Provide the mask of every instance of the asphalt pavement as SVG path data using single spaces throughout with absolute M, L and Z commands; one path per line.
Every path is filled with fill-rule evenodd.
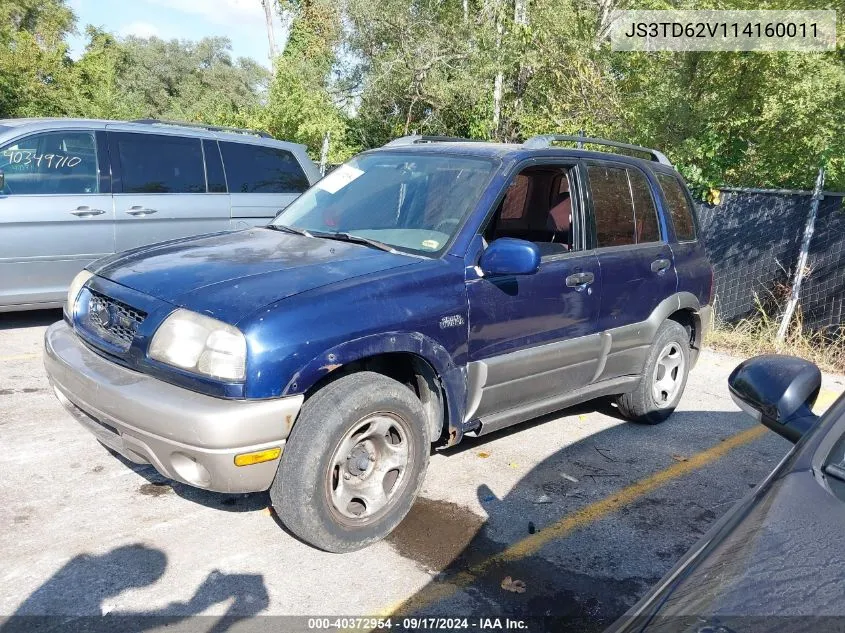
M 407 519 L 387 541 L 348 555 L 325 554 L 297 541 L 275 521 L 267 494 L 231 495 L 207 492 L 164 480 L 152 468 L 133 465 L 110 453 L 64 411 L 50 390 L 41 361 L 42 332 L 61 315 L 58 311 L 0 314 L 0 506 L 0 615 L 49 615 L 57 631 L 74 616 L 162 616 L 171 624 L 193 615 L 389 616 L 418 615 L 514 617 L 564 615 L 580 630 L 601 630 L 645 593 L 724 512 L 759 483 L 789 450 L 790 444 L 743 415 L 728 397 L 726 377 L 740 359 L 704 351 L 676 414 L 661 426 L 644 426 L 624 422 L 607 401 L 596 401 L 433 454 L 421 497 Z M 845 387 L 842 376 L 826 376 L 819 407 L 827 406 Z

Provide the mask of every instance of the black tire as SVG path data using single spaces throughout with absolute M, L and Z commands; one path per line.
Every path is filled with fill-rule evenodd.
M 342 377 L 328 384 L 306 400 L 286 444 L 270 493 L 273 508 L 284 525 L 300 539 L 322 550 L 339 553 L 361 549 L 386 537 L 405 517 L 415 500 L 423 481 L 428 463 L 430 447 L 429 429 L 421 402 L 408 387 L 383 375 L 371 372 L 360 372 Z M 370 512 L 364 497 L 338 502 L 333 498 L 351 494 L 355 485 L 367 485 L 369 490 L 391 486 L 385 492 L 386 504 L 372 515 L 359 518 L 343 514 L 360 508 L 362 515 Z M 407 454 L 407 465 L 402 469 L 382 471 L 379 464 L 387 464 L 393 450 Z M 337 465 L 342 453 L 349 454 L 343 466 Z M 383 499 L 373 500 L 372 508 L 376 508 Z M 383 425 L 389 428 L 386 434 L 379 433 Z M 385 459 L 373 456 L 389 454 Z M 382 441 L 382 452 L 377 448 Z
M 629 420 L 646 424 L 658 424 L 669 418 L 679 403 L 685 388 L 690 366 L 689 334 L 685 328 L 676 321 L 667 320 L 658 329 L 653 342 L 638 385 L 632 392 L 619 396 L 616 401 L 619 411 Z M 659 389 L 655 379 L 661 375 L 656 372 L 657 366 L 668 347 L 675 351 L 682 357 L 681 364 L 675 373 L 677 381 L 672 393 Z M 656 398 L 655 391 L 661 392 L 661 401 Z M 663 376 L 667 372 L 663 366 Z

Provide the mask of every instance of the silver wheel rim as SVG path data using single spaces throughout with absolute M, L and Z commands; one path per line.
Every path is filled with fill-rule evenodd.
M 412 459 L 411 435 L 405 421 L 394 414 L 381 412 L 369 415 L 353 425 L 340 441 L 330 461 L 326 479 L 328 500 L 333 511 L 343 522 L 359 524 L 369 522 L 383 514 L 401 494 Z
M 676 342 L 671 342 L 664 347 L 658 356 L 653 375 L 652 384 L 652 396 L 655 403 L 659 408 L 664 408 L 672 404 L 680 389 L 683 381 L 685 369 L 685 359 L 680 345 Z

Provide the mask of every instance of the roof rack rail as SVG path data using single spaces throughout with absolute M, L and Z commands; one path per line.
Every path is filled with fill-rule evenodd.
M 394 139 L 385 144 L 384 147 L 399 146 L 418 144 L 446 142 L 480 142 L 475 139 L 471 139 L 458 137 L 439 136 L 413 135 L 409 135 Z
M 258 136 L 264 138 L 275 138 L 268 133 L 264 131 L 240 128 L 210 125 L 195 123 L 148 118 L 144 119 L 136 119 L 129 122 L 134 123 L 153 125 L 173 126 L 190 128 L 203 129 L 210 131 L 234 133 Z
M 663 153 L 657 150 L 636 145 L 630 144 L 599 138 L 580 135 L 562 135 L 549 134 L 533 136 L 523 143 L 524 147 L 532 149 L 549 148 L 553 142 L 559 141 L 576 143 L 579 150 L 585 144 L 601 145 L 618 148 L 649 154 L 655 162 L 672 167 L 671 163 Z

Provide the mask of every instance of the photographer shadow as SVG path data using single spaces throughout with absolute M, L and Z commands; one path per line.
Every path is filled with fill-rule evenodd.
M 174 601 L 161 608 L 144 611 L 107 611 L 107 601 L 128 590 L 152 586 L 162 578 L 167 566 L 167 557 L 163 551 L 140 544 L 133 544 L 118 547 L 102 555 L 83 554 L 74 557 L 21 603 L 13 615 L 0 624 L 0 633 L 46 633 L 50 631 L 118 631 L 132 633 L 171 627 L 191 619 L 193 630 L 211 633 L 223 633 L 239 622 L 254 617 L 269 606 L 269 596 L 261 574 L 227 574 L 216 570 L 211 572 L 187 601 Z M 227 603 L 228 607 L 223 615 L 194 618 L 212 607 Z

